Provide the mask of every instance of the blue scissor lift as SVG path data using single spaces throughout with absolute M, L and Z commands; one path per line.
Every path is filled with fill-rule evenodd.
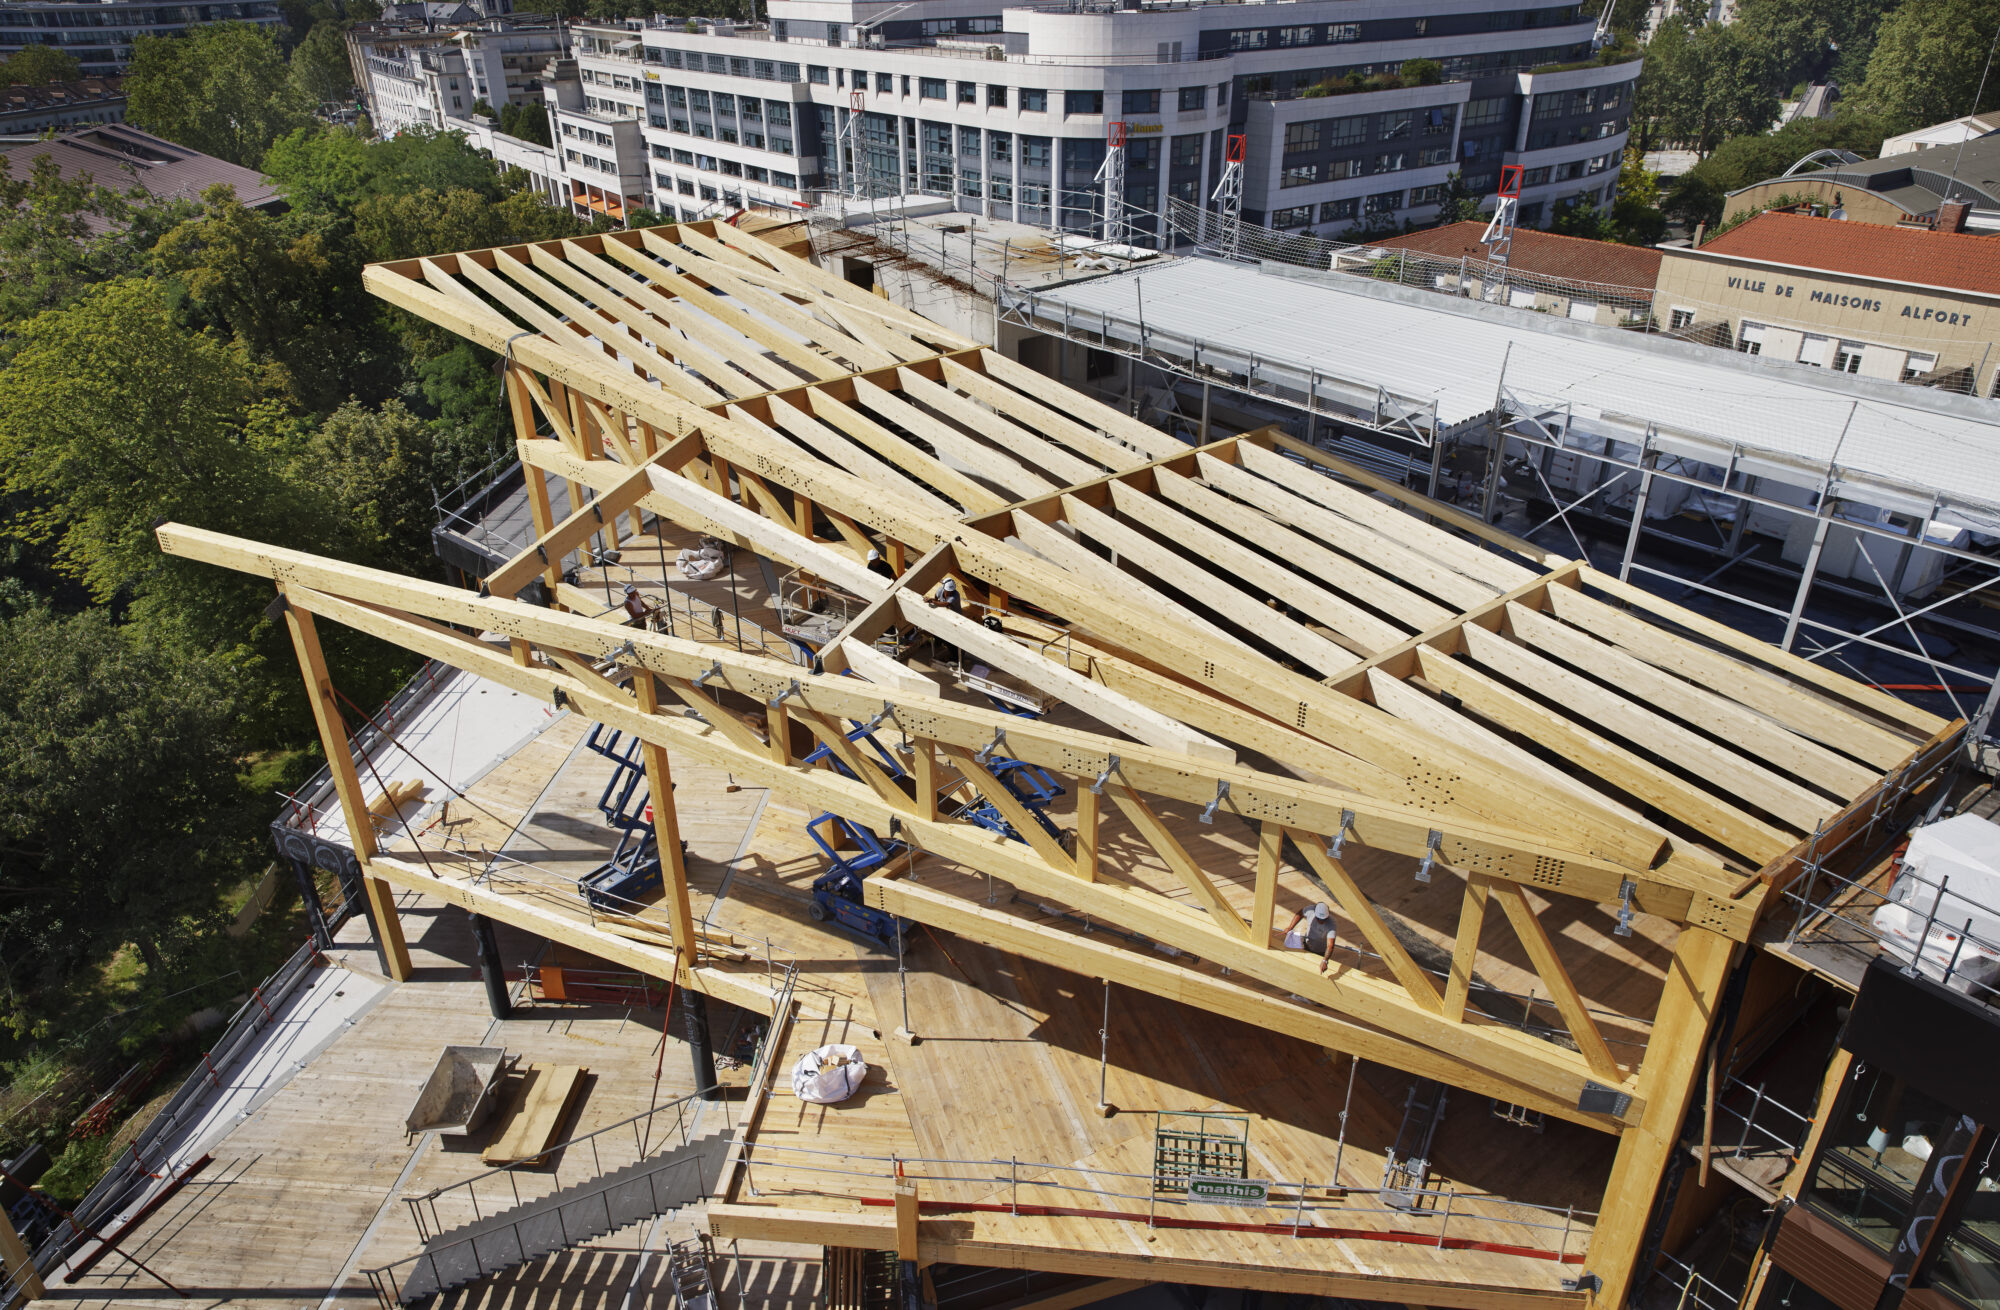
M 829 870 L 813 882 L 809 912 L 816 921 L 835 923 L 892 949 L 910 922 L 866 905 L 862 884 L 864 876 L 908 852 L 910 844 L 895 837 L 884 839 L 866 827 L 828 811 L 807 823 L 807 833 L 829 860 Z M 1015 759 L 997 758 L 981 762 L 1050 836 L 1060 839 L 1060 832 L 1045 813 L 1046 805 L 1065 790 L 1047 771 Z M 1013 840 L 1024 840 L 987 796 L 976 794 L 968 801 L 940 809 Z M 892 780 L 910 776 L 893 751 L 883 745 L 869 726 L 860 724 L 846 734 L 848 740 L 876 755 Z M 825 761 L 844 776 L 853 776 L 851 770 L 824 744 L 803 758 L 807 766 Z
M 578 880 L 578 889 L 592 909 L 629 912 L 641 905 L 641 898 L 661 890 L 662 868 L 654 825 L 647 813 L 651 799 L 638 739 L 594 723 L 585 741 L 586 748 L 611 761 L 614 767 L 597 804 L 607 823 L 621 834 L 609 860 Z

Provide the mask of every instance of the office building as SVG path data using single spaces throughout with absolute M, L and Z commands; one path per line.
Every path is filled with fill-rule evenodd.
M 207 3 L 165 5 L 126 0 L 86 3 L 81 0 L 8 0 L 0 5 L 0 58 L 5 58 L 32 44 L 49 44 L 75 57 L 86 76 L 101 77 L 124 73 L 138 35 L 168 36 L 184 34 L 190 27 L 208 23 L 234 21 L 273 27 L 284 21 L 276 0 L 211 0 Z
M 1140 5 L 1129 9 L 1024 7 L 972 14 L 939 4 L 893 9 L 816 0 L 776 0 L 764 25 L 668 21 L 577 29 L 589 115 L 643 124 L 655 207 L 691 216 L 717 204 L 788 204 L 833 194 L 950 196 L 961 211 L 1083 232 L 1101 229 L 1107 143 L 1123 124 L 1121 207 L 1134 241 L 1157 242 L 1173 203 L 1206 204 L 1222 175 L 1227 137 L 1245 137 L 1242 203 L 1246 219 L 1282 230 L 1382 230 L 1432 218 L 1454 169 L 1474 192 L 1492 191 L 1503 162 L 1526 168 L 1520 222 L 1543 226 L 1563 199 L 1609 200 L 1615 186 L 1639 60 L 1594 55 L 1594 17 L 1575 4 L 1533 7 L 1487 1 L 1385 5 L 1366 14 L 1318 0 L 1255 9 L 1219 4 Z
M 387 22 L 356 25 L 347 35 L 350 62 L 366 108 L 378 133 L 385 137 L 410 128 L 446 129 L 447 120 L 469 120 L 480 101 L 496 110 L 506 104 L 539 102 L 543 83 L 552 76 L 548 65 L 565 57 L 567 37 L 561 23 L 539 18 L 518 21 L 508 16 L 472 17 L 451 26 Z M 452 5 L 451 11 L 469 13 L 468 6 Z
M 123 122 L 126 102 L 120 78 L 87 78 L 39 85 L 15 84 L 0 87 L 0 137 L 35 135 L 51 129 L 64 129 L 82 124 Z

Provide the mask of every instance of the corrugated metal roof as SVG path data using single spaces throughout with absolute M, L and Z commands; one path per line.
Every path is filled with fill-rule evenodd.
M 1161 338 L 1193 339 L 1408 397 L 1435 399 L 1441 424 L 1455 424 L 1493 409 L 1502 381 L 1523 402 L 1571 412 L 1584 427 L 1631 440 L 1654 424 L 1665 446 L 1721 464 L 1735 447 L 1795 474 L 1790 480 L 1813 486 L 1830 463 L 1838 465 L 1846 495 L 1900 508 L 1927 503 L 1935 491 L 1949 504 L 1977 503 L 1970 521 L 1991 532 L 2000 521 L 2000 414 L 1994 402 L 1946 396 L 1622 332 L 1325 273 L 1275 272 L 1204 258 L 1183 258 L 1140 270 L 1039 291 L 1040 313 L 1060 315 L 1064 303 L 1080 317 L 1137 323 L 1141 296 L 1150 348 L 1172 350 Z

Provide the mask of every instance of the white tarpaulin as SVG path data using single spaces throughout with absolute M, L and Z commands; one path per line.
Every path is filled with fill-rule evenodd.
M 792 1087 L 799 1098 L 810 1103 L 829 1104 L 844 1100 L 857 1090 L 866 1077 L 868 1068 L 858 1048 L 850 1045 L 828 1044 L 806 1054 L 795 1065 L 792 1076 Z

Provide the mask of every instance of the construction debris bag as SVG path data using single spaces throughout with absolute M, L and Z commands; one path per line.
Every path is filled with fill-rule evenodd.
M 792 1085 L 797 1097 L 810 1103 L 829 1104 L 844 1100 L 858 1090 L 869 1069 L 856 1046 L 830 1043 L 802 1056 L 793 1069 Z

